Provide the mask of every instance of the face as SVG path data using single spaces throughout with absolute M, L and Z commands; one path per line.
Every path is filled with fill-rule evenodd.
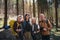
M 24 22 L 24 18 L 22 16 L 21 22 Z
M 39 16 L 39 19 L 44 20 L 45 20 L 45 14 L 44 16 L 43 14 Z
M 26 19 L 29 19 L 29 15 L 28 16 L 27 14 Z
M 32 24 L 36 23 L 36 19 L 32 19 Z
M 18 17 L 17 20 L 19 22 L 21 22 L 21 17 Z

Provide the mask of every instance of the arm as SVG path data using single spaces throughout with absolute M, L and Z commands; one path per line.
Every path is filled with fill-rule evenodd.
M 40 26 L 38 24 L 38 28 L 37 33 L 41 32 L 40 31 Z
M 37 25 L 37 31 L 33 31 L 36 33 L 39 33 L 40 31 L 40 27 L 41 26 Z
M 16 25 L 17 27 L 16 21 L 13 26 L 13 29 L 16 33 Z
M 48 23 L 49 25 L 48 30 L 51 30 L 52 29 L 52 25 L 48 19 Z

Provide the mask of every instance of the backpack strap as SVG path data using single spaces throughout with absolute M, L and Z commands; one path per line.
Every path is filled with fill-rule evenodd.
M 50 26 L 48 22 L 48 18 L 46 21 L 48 28 Z

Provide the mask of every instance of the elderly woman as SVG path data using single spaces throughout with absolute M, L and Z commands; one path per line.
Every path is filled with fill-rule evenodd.
M 19 15 L 18 14 L 17 20 L 14 24 L 13 26 L 14 30 L 18 35 L 19 36 L 17 36 L 19 40 L 23 40 L 23 25 L 22 24 L 23 20 L 23 16 Z
M 50 31 L 52 27 L 52 26 L 49 20 L 47 19 L 46 18 L 44 14 L 40 14 L 39 17 L 40 21 L 39 19 L 40 31 L 42 36 L 42 40 L 50 40 Z

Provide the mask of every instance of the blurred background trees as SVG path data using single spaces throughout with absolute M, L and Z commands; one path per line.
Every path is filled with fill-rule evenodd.
M 31 14 L 31 17 L 33 17 L 33 16 L 37 18 L 37 21 L 38 21 L 38 17 L 39 13 L 44 13 L 47 17 L 49 20 L 51 16 L 52 18 L 52 20 L 54 24 L 60 26 L 60 0 L 8 0 L 7 1 L 7 5 L 5 1 L 7 0 L 2 0 L 0 0 L 0 18 L 3 18 L 3 21 L 5 18 L 5 22 L 3 23 L 7 23 L 4 25 L 7 25 L 11 19 L 12 18 L 14 17 L 15 19 L 18 14 L 25 15 L 27 13 Z M 38 23 L 38 22 L 37 22 L 37 23 Z

